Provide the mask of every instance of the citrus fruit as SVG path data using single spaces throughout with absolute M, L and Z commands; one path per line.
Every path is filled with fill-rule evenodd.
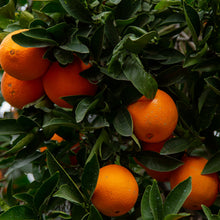
M 152 143 L 157 143 L 162 141 L 166 139 L 171 135 L 175 128 L 178 120 L 178 114 L 176 106 L 172 98 L 168 94 L 163 91 L 158 89 L 156 94 L 153 100 L 148 99 L 144 96 L 143 96 L 135 102 L 128 106 L 128 111 L 129 111 L 133 121 L 133 125 L 134 133 L 137 138 L 145 142 Z
M 89 82 L 87 79 L 80 76 L 80 72 L 82 71 L 81 63 L 79 59 L 75 58 L 73 63 L 70 64 L 64 67 L 60 66 L 58 62 L 54 62 L 50 67 L 46 74 L 43 77 L 43 83 L 45 91 L 50 100 L 54 103 L 61 107 L 70 108 L 74 107 L 72 106 L 61 98 L 62 97 L 68 96 L 83 95 L 87 95 L 91 96 L 96 94 L 97 86 Z
M 59 143 L 63 141 L 64 139 L 62 137 L 55 133 L 52 137 L 51 140 L 57 141 Z M 40 147 L 40 152 L 44 152 L 47 148 L 45 145 L 44 147 Z
M 161 172 L 163 171 L 157 171 L 150 169 L 142 164 L 142 163 L 135 158 L 134 157 L 135 162 L 141 166 L 143 168 L 144 168 L 148 175 L 152 177 L 154 179 L 161 182 L 165 182 L 169 181 L 171 175 L 173 171 Z M 142 142 L 142 150 L 145 151 L 153 151 L 159 153 L 161 153 L 160 152 L 164 145 L 167 140 L 164 140 L 164 141 L 157 143 L 150 143 Z
M 217 196 L 218 192 L 219 180 L 218 175 L 217 173 L 207 174 L 202 175 L 201 173 L 203 170 L 207 162 L 207 159 L 200 157 L 192 157 L 184 156 L 182 160 L 183 160 L 184 164 L 173 172 L 170 178 L 170 182 L 171 186 L 172 189 L 181 182 L 191 176 L 192 180 L 192 190 L 190 194 L 187 198 L 183 205 L 184 208 L 192 210 L 198 210 L 202 209 L 201 206 L 203 204 L 207 206 L 207 207 L 211 206 L 214 202 Z
M 31 103 L 35 101 L 44 95 L 44 91 L 42 81 L 40 78 L 32 80 L 26 81 L 17 79 L 4 72 L 2 77 L 1 84 L 1 91 L 4 98 L 10 105 L 19 109 L 21 109 L 26 105 Z
M 23 80 L 32 80 L 41 77 L 47 70 L 51 62 L 47 59 L 43 59 L 43 56 L 46 51 L 46 48 L 23 47 L 19 45 L 13 41 L 12 36 L 21 32 L 26 31 L 28 30 L 26 29 L 20 29 L 9 34 L 4 38 L 0 45 L 0 64 L 4 70 L 6 72 L 10 75 L 18 79 Z
M 92 197 L 92 202 L 97 209 L 102 213 L 107 216 L 120 216 L 126 213 L 135 205 L 138 195 L 138 185 L 134 177 L 130 171 L 126 168 L 122 166 L 114 164 L 104 166 L 100 169 L 97 184 L 94 193 Z

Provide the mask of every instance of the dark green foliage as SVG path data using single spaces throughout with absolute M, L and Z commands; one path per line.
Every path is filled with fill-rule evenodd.
M 181 207 L 191 190 L 191 178 L 185 180 L 171 191 L 167 184 L 158 183 L 147 176 L 143 169 L 134 162 L 133 157 L 149 168 L 158 171 L 167 171 L 174 170 L 182 165 L 181 158 L 186 152 L 190 155 L 207 157 L 209 160 L 202 173 L 220 172 L 220 109 L 219 105 L 220 85 L 220 55 L 220 2 L 216 0 L 211 1 L 203 0 L 95 0 L 54 0 L 50 1 L 2 0 L 0 4 L 0 41 L 10 32 L 23 28 L 31 29 L 13 36 L 13 40 L 24 47 L 48 47 L 44 58 L 58 62 L 64 66 L 72 62 L 75 54 L 86 63 L 91 62 L 92 67 L 80 73 L 84 77 L 97 84 L 98 92 L 94 97 L 80 96 L 62 97 L 74 107 L 69 110 L 56 107 L 46 96 L 19 111 L 19 119 L 13 119 L 13 112 L 6 112 L 0 120 L 0 167 L 5 175 L 0 182 L 1 191 L 0 200 L 0 220 L 46 219 L 103 220 L 114 220 L 114 218 L 104 216 L 92 205 L 91 200 L 98 178 L 99 168 L 107 164 L 115 163 L 123 165 L 131 170 L 138 182 L 140 191 L 138 200 L 131 211 L 118 219 L 135 220 L 159 220 L 190 219 L 190 213 Z M 145 151 L 141 152 L 141 143 L 133 133 L 133 122 L 126 107 L 143 95 L 152 100 L 158 88 L 167 92 L 176 103 L 179 115 L 178 123 L 172 138 L 166 142 L 160 153 Z M 211 207 L 202 206 L 202 211 L 190 212 L 196 218 L 213 220 L 220 218 L 219 200 Z M 55 132 L 65 139 L 60 143 L 50 140 Z M 80 149 L 77 153 L 70 149 L 79 143 Z M 38 151 L 43 145 L 48 148 L 46 152 Z M 77 164 L 70 164 L 73 158 L 77 160 Z M 1 94 L 0 103 L 4 101 Z

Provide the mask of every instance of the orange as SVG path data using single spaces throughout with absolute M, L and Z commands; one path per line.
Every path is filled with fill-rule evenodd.
M 64 139 L 60 136 L 55 133 L 52 137 L 51 140 L 57 141 L 59 143 L 63 141 Z M 40 152 L 43 152 L 48 148 L 45 146 L 40 148 Z
M 46 48 L 37 48 L 23 47 L 19 45 L 12 40 L 12 36 L 21 32 L 29 30 L 27 29 L 20 29 L 9 34 L 4 38 L 0 45 L 0 64 L 4 70 L 5 71 L 12 76 L 18 79 L 23 80 L 32 80 L 41 77 L 47 70 L 51 62 L 47 59 L 43 59 L 43 56 L 46 51 Z
M 120 216 L 128 212 L 135 205 L 138 195 L 139 188 L 137 183 L 134 177 L 130 171 L 126 168 L 122 166 L 113 164 L 102 167 L 100 170 L 97 183 L 94 193 L 92 197 L 92 202 L 97 209 L 103 214 L 107 216 Z
M 169 181 L 171 175 L 173 171 L 164 172 L 158 171 L 153 170 L 148 168 L 145 166 L 135 158 L 134 159 L 138 165 L 139 164 L 142 168 L 144 168 L 148 175 L 152 177 L 154 179 L 161 182 L 165 182 Z M 145 151 L 153 151 L 159 153 L 161 153 L 160 152 L 164 145 L 167 140 L 164 140 L 164 141 L 157 143 L 149 143 L 143 142 L 142 145 L 142 150 Z
M 74 60 L 74 62 L 64 67 L 60 66 L 58 62 L 54 62 L 50 67 L 46 74 L 43 77 L 43 83 L 45 91 L 50 100 L 56 104 L 61 107 L 70 108 L 72 108 L 72 106 L 61 98 L 61 97 L 70 96 L 83 95 L 87 95 L 91 96 L 96 94 L 97 86 L 91 83 L 86 79 L 81 76 L 79 74 L 82 70 L 80 59 L 76 57 Z
M 158 90 L 153 100 L 148 99 L 144 96 L 143 96 L 135 102 L 128 106 L 128 111 L 129 111 L 133 121 L 133 125 L 134 133 L 137 138 L 145 142 L 152 143 L 157 143 L 162 141 L 166 139 L 171 135 L 175 128 L 178 120 L 178 114 L 176 106 L 173 100 L 168 94 L 163 91 L 158 89 Z
M 177 184 L 178 184 L 186 179 L 191 176 L 192 180 L 192 190 L 190 194 L 187 198 L 183 205 L 184 208 L 192 210 L 198 210 L 202 209 L 201 206 L 203 204 L 207 206 L 207 207 L 211 206 L 214 202 L 217 196 L 218 192 L 219 181 L 218 174 L 216 173 L 209 174 L 203 175 L 201 173 L 205 166 L 207 162 L 207 159 L 200 157 L 190 157 L 184 156 L 182 160 L 183 160 L 184 164 L 173 172 L 170 178 L 170 182 L 172 190 Z
M 19 80 L 11 76 L 5 72 L 4 72 L 2 77 L 1 84 L 1 91 L 4 98 L 10 105 L 19 109 L 21 109 L 26 105 L 31 103 L 35 101 L 44 95 L 44 91 L 42 81 L 40 78 L 28 81 Z

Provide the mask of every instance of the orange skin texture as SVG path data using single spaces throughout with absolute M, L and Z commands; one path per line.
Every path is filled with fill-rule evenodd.
M 134 159 L 138 165 L 139 164 L 142 168 L 144 168 L 148 175 L 152 177 L 154 179 L 161 182 L 165 182 L 169 181 L 170 177 L 171 176 L 173 171 L 164 172 L 158 171 L 153 170 L 148 168 L 142 164 L 135 158 Z M 157 143 L 149 143 L 143 142 L 142 145 L 142 150 L 145 151 L 153 151 L 159 153 L 161 153 L 160 152 L 164 145 L 167 140 L 164 140 L 164 141 Z
M 153 100 L 150 100 L 143 96 L 138 100 L 134 103 L 130 104 L 128 107 L 128 111 L 129 111 L 133 121 L 133 125 L 134 133 L 138 139 L 148 143 L 157 143 L 162 141 L 166 139 L 171 135 L 175 128 L 177 124 L 178 118 L 178 114 L 176 106 L 173 100 L 168 94 L 163 91 L 158 89 L 156 94 Z
M 183 160 L 184 164 L 173 172 L 170 179 L 171 188 L 173 189 L 175 186 L 186 179 L 191 176 L 192 178 L 192 190 L 190 194 L 183 205 L 184 208 L 192 210 L 198 210 L 202 209 L 201 206 L 203 204 L 209 207 L 213 204 L 216 199 L 218 193 L 219 179 L 218 174 L 216 173 L 201 175 L 201 173 L 205 166 L 207 162 L 207 159 L 199 157 L 189 157 L 185 156 L 182 160 Z
M 41 77 L 47 70 L 51 62 L 47 59 L 43 59 L 43 56 L 46 51 L 46 48 L 37 48 L 23 47 L 19 45 L 12 40 L 12 36 L 21 32 L 29 30 L 27 29 L 20 29 L 9 34 L 4 38 L 0 45 L 0 63 L 2 67 L 7 73 L 16 78 L 20 80 L 32 80 Z
M 103 167 L 100 169 L 99 174 L 98 181 L 94 193 L 92 197 L 92 202 L 97 209 L 103 214 L 107 216 L 119 216 L 123 215 L 129 211 L 135 204 L 138 197 L 139 188 L 137 183 L 134 177 L 130 171 L 124 167 L 116 164 L 112 164 Z
M 63 97 L 68 96 L 83 95 L 87 95 L 91 96 L 95 95 L 97 88 L 97 86 L 91 83 L 86 79 L 79 75 L 79 74 L 82 70 L 80 61 L 76 58 L 73 63 L 72 63 L 65 67 L 61 67 L 58 62 L 54 62 L 51 66 L 48 71 L 43 77 L 43 83 L 45 91 L 50 100 L 54 103 L 61 107 L 70 108 L 74 107 L 60 98 Z
M 4 72 L 2 77 L 1 84 L 1 91 L 4 98 L 10 105 L 16 108 L 21 109 L 26 105 L 35 101 L 40 98 L 45 94 L 44 91 L 42 81 L 40 78 L 32 80 L 27 81 L 19 80 L 11 76 L 5 72 Z
M 55 133 L 52 137 L 51 140 L 54 140 L 58 142 L 59 143 L 63 141 L 64 139 L 60 136 Z M 46 145 L 45 147 L 41 147 L 40 150 L 40 152 L 44 152 L 47 148 Z

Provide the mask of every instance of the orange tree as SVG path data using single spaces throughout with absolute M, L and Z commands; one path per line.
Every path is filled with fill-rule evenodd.
M 45 95 L 23 107 L 4 114 L 0 120 L 0 166 L 1 172 L 0 219 L 75 219 L 96 219 L 153 219 L 219 219 L 220 215 L 219 209 L 220 205 L 218 194 L 220 163 L 219 142 L 220 130 L 219 104 L 220 86 L 219 76 L 220 30 L 220 2 L 216 0 L 181 0 L 69 0 L 31 1 L 23 0 L 1 0 L 0 5 L 0 40 L 11 32 L 21 29 L 26 30 L 12 36 L 12 40 L 20 46 L 21 52 L 28 48 L 43 48 L 45 52 L 43 58 L 50 62 L 49 71 L 50 77 L 45 73 L 40 80 L 44 82 Z M 178 121 L 174 130 L 168 132 L 170 106 L 165 102 L 148 115 L 144 115 L 141 108 L 134 112 L 143 128 L 133 126 L 138 126 L 127 107 L 141 97 L 148 102 L 153 102 L 158 89 L 165 91 L 173 100 L 178 110 Z M 107 181 L 104 176 L 104 187 L 99 188 L 101 210 L 93 200 L 99 176 L 99 169 L 111 164 L 116 164 L 126 168 L 129 177 L 125 180 L 129 193 L 123 187 L 124 174 L 111 173 L 111 180 Z M 200 170 L 187 169 L 185 178 L 179 173 L 186 157 L 206 158 L 207 163 L 198 166 Z M 179 184 L 171 189 L 169 181 L 165 182 L 158 181 L 149 176 L 142 167 L 155 171 L 171 173 L 171 179 Z M 157 140 L 164 141 L 162 149 L 143 150 L 144 141 L 159 133 L 169 133 Z M 35 57 L 26 55 L 19 68 L 30 69 L 24 74 L 30 74 L 40 67 L 34 61 Z M 129 200 L 131 192 L 129 179 L 138 183 L 138 195 L 134 202 Z M 209 202 L 199 201 L 201 197 L 208 195 L 210 186 L 215 192 Z M 202 188 L 203 183 L 211 175 L 215 175 L 215 181 L 208 187 Z M 14 69 L 18 63 L 14 60 L 9 62 L 3 54 L 0 63 L 4 61 Z M 21 87 L 17 94 L 16 102 L 22 101 L 25 89 Z M 184 206 L 185 199 L 190 200 L 191 207 L 195 207 L 194 200 L 198 210 L 193 211 Z M 137 129 L 144 134 L 145 122 L 148 129 L 145 138 L 138 139 Z M 65 106 L 53 103 L 51 97 L 64 100 Z M 61 143 L 51 139 L 55 133 L 64 139 Z M 10 49 L 10 56 L 19 53 L 16 49 Z M 82 86 L 81 81 L 86 82 L 81 92 L 74 92 Z M 55 68 L 57 80 L 53 77 L 53 65 Z M 50 95 L 47 96 L 46 85 L 49 85 Z M 71 69 L 73 65 L 78 65 L 74 73 Z M 40 151 L 40 147 L 47 147 L 47 151 Z M 84 93 L 91 85 L 92 91 Z M 79 146 L 77 151 L 73 150 L 72 146 Z M 189 194 L 194 191 L 192 202 Z M 151 134 L 151 125 L 154 121 L 153 132 Z M 105 192 L 108 184 L 111 191 Z M 133 207 L 124 207 L 131 202 Z M 2 64 L 2 70 L 9 74 Z M 5 100 L 1 95 L 1 103 Z M 178 180 L 172 174 L 178 175 Z

